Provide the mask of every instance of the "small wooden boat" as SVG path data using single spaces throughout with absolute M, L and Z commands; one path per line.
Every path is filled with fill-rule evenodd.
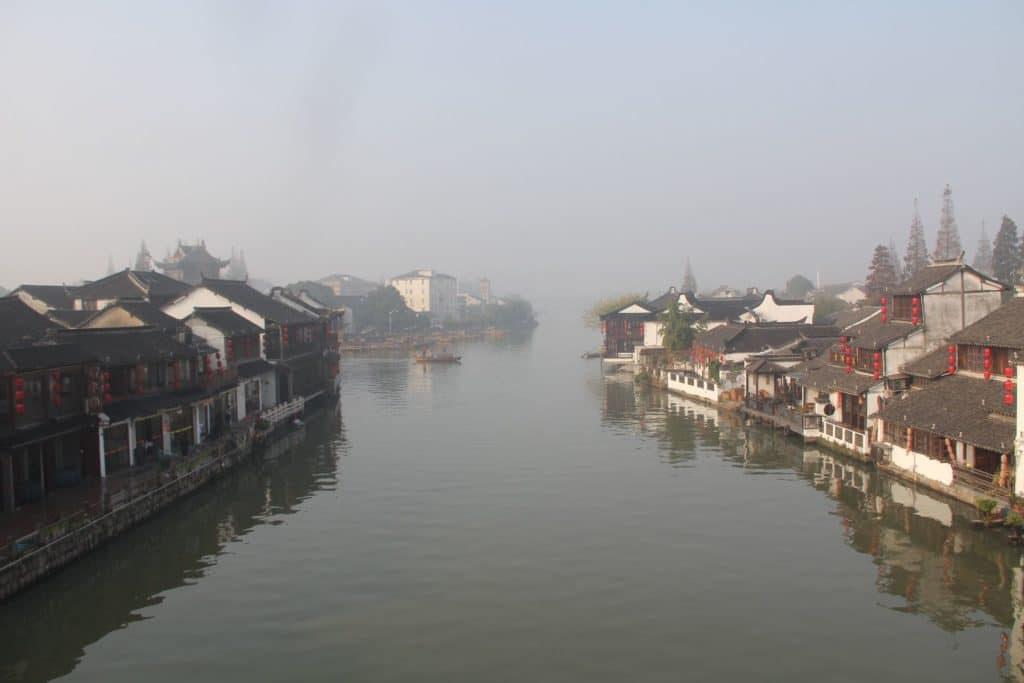
M 461 356 L 456 356 L 450 353 L 435 353 L 428 351 L 415 356 L 415 363 L 461 363 Z

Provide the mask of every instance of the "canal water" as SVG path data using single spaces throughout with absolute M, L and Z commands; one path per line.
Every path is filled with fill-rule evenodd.
M 533 334 L 464 346 L 462 365 L 422 367 L 399 355 L 346 357 L 339 412 L 312 421 L 269 454 L 0 607 L 0 681 L 473 681 L 886 680 L 1012 680 L 1021 662 L 1021 554 L 994 533 L 974 532 L 950 503 L 708 407 L 635 386 L 627 373 L 603 373 L 599 363 L 578 358 L 598 340 L 580 325 L 576 306 L 541 304 L 541 325 Z

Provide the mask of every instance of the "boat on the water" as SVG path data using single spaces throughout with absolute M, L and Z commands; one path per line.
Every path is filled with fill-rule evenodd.
M 420 363 L 461 363 L 461 356 L 457 356 L 451 353 L 444 352 L 440 353 L 435 353 L 431 351 L 425 351 L 415 356 L 415 362 Z

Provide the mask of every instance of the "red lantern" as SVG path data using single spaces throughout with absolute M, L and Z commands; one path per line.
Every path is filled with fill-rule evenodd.
M 984 348 L 983 354 L 985 358 L 991 358 L 992 354 L 992 349 L 988 347 Z
M 25 395 L 24 391 L 20 390 L 19 390 L 15 392 L 15 398 L 16 402 L 23 402 L 25 397 Z
M 879 380 L 880 378 L 880 372 L 876 369 L 874 373 L 873 372 L 873 377 L 875 380 Z
M 105 393 L 104 396 L 104 401 L 105 403 L 109 403 L 112 401 L 112 397 L 110 393 Z
M 841 344 L 845 346 L 845 345 L 847 341 L 847 337 L 845 336 L 841 336 Z
M 19 376 L 15 378 L 15 385 L 16 389 L 20 390 L 24 388 L 25 381 L 24 378 Z
M 1004 373 L 1007 378 L 1013 378 L 1014 374 L 1014 371 L 1013 366 L 1008 366 L 1004 369 Z
M 912 324 L 916 326 L 919 325 L 920 320 L 918 316 L 914 315 L 912 318 Z
M 16 414 L 21 415 L 25 414 L 25 408 L 24 404 L 20 403 L 18 403 L 15 407 Z
M 847 374 L 851 374 L 852 372 L 852 367 L 849 365 L 847 365 L 845 369 L 845 373 Z
M 992 362 L 991 358 L 985 358 L 983 363 L 985 371 L 990 371 L 992 367 Z
M 1011 393 L 1007 393 L 1004 397 L 1004 403 L 1008 406 L 1012 406 L 1014 402 L 1013 396 Z
M 60 394 L 54 394 L 52 400 L 54 406 L 59 408 L 61 405 L 61 398 Z
M 1008 379 L 1004 383 L 1004 388 L 1006 392 L 1012 392 L 1014 388 L 1014 384 L 1013 381 Z
M 987 369 L 984 372 L 984 379 L 986 380 L 990 380 L 992 375 L 991 371 Z

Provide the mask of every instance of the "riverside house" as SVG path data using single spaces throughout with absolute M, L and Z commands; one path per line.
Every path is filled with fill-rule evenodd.
M 884 296 L 878 314 L 844 329 L 839 343 L 823 356 L 794 366 L 789 374 L 802 388 L 802 402 L 807 410 L 820 417 L 820 440 L 866 458 L 876 437 L 869 419 L 881 409 L 883 400 L 908 389 L 910 376 L 904 369 L 931 351 L 945 344 L 951 335 L 1000 307 L 1005 286 L 958 261 L 931 264 Z
M 880 464 L 895 474 L 972 503 L 976 497 L 984 495 L 1009 496 L 1011 492 L 1024 495 L 1024 475 L 1015 456 L 1015 443 L 1024 429 L 1021 417 L 1021 398 L 1017 389 L 1019 367 L 1024 363 L 1024 298 L 1016 298 L 950 337 L 949 344 L 908 365 L 906 369 L 911 376 L 909 391 L 886 401 L 878 416 L 880 439 Z
M 708 330 L 730 323 L 811 323 L 814 306 L 805 302 L 777 299 L 772 289 L 761 293 L 752 288 L 742 297 L 698 297 L 692 292 L 678 292 L 673 286 L 666 293 L 651 301 L 635 301 L 601 317 L 601 327 L 604 338 L 604 358 L 611 361 L 630 362 L 638 349 L 657 349 L 662 347 L 662 324 L 659 319 L 673 304 L 701 320 Z
M 164 311 L 173 317 L 184 320 L 197 309 L 226 307 L 261 329 L 261 358 L 274 365 L 276 394 L 272 401 L 277 404 L 297 402 L 299 410 L 304 402 L 317 398 L 332 389 L 337 373 L 337 366 L 331 362 L 326 323 L 314 314 L 298 310 L 256 290 L 243 281 L 203 279 L 202 282 L 174 301 L 164 306 Z M 263 396 L 264 403 L 271 397 Z

